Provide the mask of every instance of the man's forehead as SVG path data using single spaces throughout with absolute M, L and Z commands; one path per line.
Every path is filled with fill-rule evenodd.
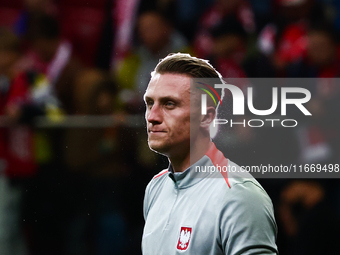
M 191 92 L 190 91 L 190 85 L 191 81 L 189 76 L 181 74 L 175 74 L 167 73 L 163 74 L 155 73 L 151 79 L 148 86 L 145 94 L 146 96 L 153 95 L 162 96 L 177 95 L 177 96 Z

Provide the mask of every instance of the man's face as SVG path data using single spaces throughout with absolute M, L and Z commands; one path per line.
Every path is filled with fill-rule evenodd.
M 145 93 L 144 98 L 146 105 L 146 113 L 145 115 L 147 123 L 148 141 L 150 149 L 170 157 L 188 153 L 190 149 L 190 77 L 182 74 L 160 74 L 156 73 L 152 78 Z

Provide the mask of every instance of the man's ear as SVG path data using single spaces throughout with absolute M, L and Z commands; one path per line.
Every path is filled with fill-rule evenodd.
M 207 106 L 206 113 L 206 115 L 202 115 L 201 118 L 200 126 L 208 130 L 209 130 L 210 125 L 213 121 L 216 115 L 216 109 L 212 106 Z

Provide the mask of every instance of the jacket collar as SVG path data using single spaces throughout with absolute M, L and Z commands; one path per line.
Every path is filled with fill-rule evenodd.
M 187 188 L 196 184 L 208 177 L 216 178 L 216 172 L 212 174 L 209 172 L 207 167 L 213 165 L 213 161 L 212 157 L 220 156 L 220 154 L 224 157 L 222 153 L 216 147 L 213 142 L 206 154 L 200 159 L 184 171 L 176 173 L 174 172 L 171 164 L 169 164 L 168 171 L 168 175 L 172 180 L 177 188 L 182 189 Z

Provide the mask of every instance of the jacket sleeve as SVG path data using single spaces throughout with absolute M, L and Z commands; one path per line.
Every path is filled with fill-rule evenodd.
M 270 199 L 265 191 L 254 183 L 250 181 L 246 181 L 246 182 L 234 185 L 231 192 L 226 199 L 221 210 L 220 221 L 220 232 L 223 252 L 227 255 L 252 254 L 278 254 L 276 243 L 277 227 L 274 216 L 273 207 Z

